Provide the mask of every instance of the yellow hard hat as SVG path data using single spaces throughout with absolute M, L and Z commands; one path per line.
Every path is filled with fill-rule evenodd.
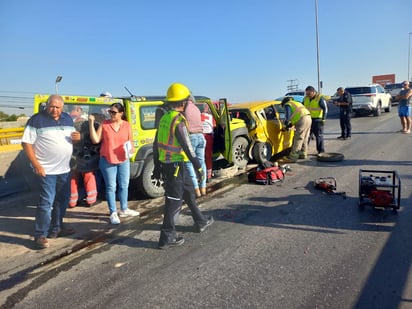
M 178 83 L 175 83 L 171 84 L 167 91 L 166 101 L 175 102 L 186 100 L 191 94 L 190 91 L 185 85 Z

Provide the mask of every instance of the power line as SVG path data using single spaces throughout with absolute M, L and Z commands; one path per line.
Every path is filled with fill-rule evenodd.
M 296 79 L 291 79 L 286 81 L 290 83 L 287 87 L 287 91 L 294 91 L 298 90 L 299 86 L 298 84 L 298 80 Z
M 33 100 L 33 98 L 31 97 L 26 97 L 10 96 L 6 96 L 0 95 L 0 98 L 16 99 L 24 99 Z
M 0 108 L 9 108 L 22 109 L 31 108 L 31 106 L 27 106 L 19 105 L 21 106 L 10 105 L 6 105 L 0 104 Z
M 34 94 L 37 92 L 22 91 L 12 91 L 0 90 L 0 93 L 15 93 L 30 94 Z

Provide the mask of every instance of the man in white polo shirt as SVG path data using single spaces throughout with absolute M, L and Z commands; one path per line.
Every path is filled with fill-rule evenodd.
M 27 123 L 22 138 L 22 146 L 30 162 L 34 172 L 38 177 L 40 188 L 40 196 L 35 217 L 35 229 L 34 236 L 36 245 L 42 249 L 49 247 L 49 243 L 47 237 L 54 238 L 71 232 L 68 230 L 63 230 L 62 223 L 69 201 L 70 193 L 70 161 L 73 149 L 72 143 L 80 140 L 80 133 L 75 131 L 71 116 L 63 111 L 64 102 L 61 96 L 55 95 L 51 95 L 48 100 L 46 105 L 46 109 L 32 116 Z

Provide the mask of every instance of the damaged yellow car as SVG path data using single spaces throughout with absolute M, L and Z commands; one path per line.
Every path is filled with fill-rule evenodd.
M 284 123 L 285 113 L 280 101 L 274 100 L 269 101 L 262 101 L 234 104 L 229 107 L 231 117 L 242 119 L 246 123 L 251 141 L 248 151 L 249 159 L 261 163 L 271 159 L 276 155 L 285 152 L 291 148 L 293 142 L 294 130 L 285 130 Z

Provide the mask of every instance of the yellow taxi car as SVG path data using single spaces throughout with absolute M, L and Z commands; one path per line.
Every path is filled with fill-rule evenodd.
M 247 126 L 251 141 L 248 152 L 249 159 L 261 163 L 271 159 L 275 155 L 290 149 L 293 142 L 294 130 L 289 131 L 285 130 L 284 121 L 285 115 L 283 107 L 281 105 L 281 101 L 274 100 L 262 101 L 234 104 L 229 107 L 230 116 L 244 120 Z

